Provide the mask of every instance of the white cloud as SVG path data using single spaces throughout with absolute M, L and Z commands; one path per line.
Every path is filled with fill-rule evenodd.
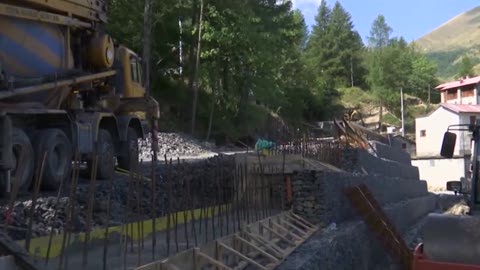
M 313 6 L 318 7 L 322 1 L 323 0 L 292 0 L 293 6 L 296 8 L 300 8 L 308 6 Z

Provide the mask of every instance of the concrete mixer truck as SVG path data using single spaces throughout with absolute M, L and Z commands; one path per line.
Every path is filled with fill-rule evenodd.
M 126 47 L 120 46 L 106 33 L 107 9 L 106 0 L 0 0 L 0 192 L 8 191 L 14 186 L 24 190 L 30 187 L 35 170 L 43 163 L 43 176 L 42 185 L 46 188 L 55 189 L 66 176 L 74 156 L 85 162 L 89 171 L 96 170 L 97 178 L 110 178 L 116 165 L 129 170 L 133 160 L 138 160 L 138 138 L 144 137 L 147 119 L 157 119 L 159 115 L 158 103 L 147 95 L 144 88 L 141 61 L 137 55 Z M 98 158 L 97 167 L 93 165 L 94 156 Z

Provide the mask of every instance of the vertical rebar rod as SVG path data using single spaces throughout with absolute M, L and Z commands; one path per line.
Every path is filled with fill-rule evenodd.
M 38 196 L 42 182 L 44 167 L 48 153 L 46 152 L 42 155 L 42 159 L 38 162 L 40 162 L 36 173 L 34 186 L 34 190 L 32 196 L 32 201 L 29 213 L 29 220 L 28 227 L 25 244 L 25 249 L 26 247 L 27 252 L 30 252 L 30 245 L 32 234 L 33 221 L 36 204 Z
M 12 222 L 13 217 L 12 215 L 15 204 L 20 188 L 21 180 L 20 180 L 23 175 L 22 173 L 16 173 L 13 181 L 13 185 L 10 196 L 9 206 L 7 211 L 5 214 L 5 225 L 4 229 L 6 234 L 8 235 L 8 228 L 11 222 Z M 23 172 L 26 165 L 25 159 L 26 155 L 24 151 L 22 151 L 20 155 L 19 161 L 17 169 L 18 172 Z
M 190 177 L 188 178 L 186 183 L 187 187 L 187 193 L 189 197 L 190 208 L 191 220 L 191 227 L 192 233 L 194 237 L 194 242 L 196 248 L 198 246 L 198 242 L 196 228 L 195 206 L 196 205 L 195 200 L 195 196 L 192 195 L 191 182 L 193 178 L 193 176 L 190 171 Z M 185 160 L 184 163 L 185 165 Z
M 111 201 L 112 195 L 115 192 L 113 182 L 113 176 L 110 176 L 108 182 L 108 188 L 107 203 L 106 220 L 104 236 L 103 261 L 103 270 L 107 270 L 108 266 L 107 258 L 108 256 L 109 236 L 110 216 L 111 210 L 111 206 L 112 202 Z
M 179 171 L 181 169 L 182 173 L 184 174 L 182 178 L 181 176 L 183 193 L 182 200 L 182 204 L 180 208 L 180 209 L 183 213 L 183 217 L 184 223 L 183 225 L 184 229 L 184 235 L 186 243 L 186 248 L 189 249 L 190 247 L 189 243 L 188 224 L 188 215 L 189 203 L 188 196 L 189 198 L 188 187 L 187 189 L 188 183 L 187 185 L 188 180 L 185 174 L 188 172 L 186 172 L 186 168 L 183 163 L 180 169 L 179 167 Z M 180 168 L 180 164 L 179 162 L 179 166 Z
M 239 176 L 240 172 L 240 168 L 239 170 L 240 165 L 235 163 L 235 173 L 233 189 L 233 193 L 235 201 L 235 211 L 234 216 L 236 216 L 236 227 L 238 232 L 240 229 L 240 199 L 239 201 L 240 194 L 239 196 L 240 190 L 240 178 Z
M 77 187 L 80 168 L 79 169 L 80 163 L 80 155 L 78 149 L 76 151 L 78 155 L 76 158 L 77 162 L 73 165 L 75 166 L 72 174 L 70 186 L 69 203 L 68 202 L 67 218 L 65 223 L 60 256 L 58 269 L 61 270 L 63 267 L 64 260 L 66 251 L 66 245 L 70 243 L 70 237 L 72 229 L 72 220 L 75 212 L 76 194 Z
M 94 147 L 94 152 L 92 162 L 92 168 L 90 181 L 89 186 L 89 191 L 88 195 L 89 195 L 87 210 L 86 230 L 85 235 L 85 239 L 83 247 L 82 258 L 82 268 L 85 268 L 88 264 L 88 254 L 89 250 L 88 248 L 90 237 L 92 219 L 93 213 L 95 194 L 95 188 L 97 175 L 98 163 L 98 144 L 96 141 Z
M 166 178 L 167 186 L 167 235 L 166 239 L 167 245 L 167 256 L 171 255 L 170 254 L 170 236 L 171 208 L 171 191 L 172 193 L 171 187 L 171 183 L 170 179 L 171 177 L 171 170 L 172 162 L 170 158 L 170 163 L 168 163 L 167 157 L 165 153 L 165 161 L 167 168 Z
M 48 241 L 45 262 L 45 266 L 47 266 L 49 262 L 50 255 L 54 231 L 53 228 L 58 215 L 59 205 L 61 195 L 64 187 L 65 181 L 65 180 L 68 176 L 68 174 L 69 166 L 66 166 L 63 172 L 61 181 L 58 190 L 55 202 L 54 216 L 53 217 L 51 224 L 50 223 L 51 228 Z M 78 154 L 77 152 L 74 156 L 74 163 L 78 162 Z M 75 168 L 72 169 L 75 170 Z M 74 173 L 73 170 L 72 173 Z
M 152 137 L 152 141 L 151 146 L 152 148 L 151 177 L 152 207 L 151 205 L 152 209 L 151 215 L 153 231 L 152 234 L 152 261 L 155 261 L 156 254 L 157 236 L 156 220 L 157 216 L 156 207 L 156 194 L 157 184 L 156 173 L 158 157 L 158 144 L 157 129 L 157 124 L 152 117 L 152 126 L 153 128 L 151 133 Z
M 179 209 L 178 204 L 178 200 L 177 196 L 173 196 L 174 206 L 174 237 L 176 249 L 177 254 L 179 252 L 178 235 L 178 213 Z M 178 181 L 175 181 L 175 193 L 178 194 L 179 194 L 178 189 L 179 191 L 180 186 L 178 182 L 179 179 L 176 180 Z M 178 177 L 180 168 L 178 168 L 177 171 L 177 177 Z M 181 164 L 180 163 L 180 161 L 178 157 L 177 162 L 178 160 L 177 165 Z
M 142 176 L 140 172 L 140 167 L 136 164 L 134 167 L 135 174 L 135 178 L 136 200 L 136 211 L 137 237 L 137 266 L 141 266 L 142 259 L 143 237 L 142 233 L 143 219 L 142 214 L 141 199 L 143 196 L 143 186 L 142 184 L 143 180 Z

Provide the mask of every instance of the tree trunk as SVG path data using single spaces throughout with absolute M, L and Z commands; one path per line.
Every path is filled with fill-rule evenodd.
M 382 130 L 383 114 L 383 105 L 381 102 L 380 106 L 379 115 L 379 120 L 378 127 L 380 133 Z
M 222 84 L 223 84 L 221 79 L 218 79 L 216 85 L 213 90 L 212 95 L 212 101 L 210 111 L 209 122 L 208 126 L 208 130 L 206 140 L 209 141 L 210 139 L 212 129 L 214 112 L 215 111 L 216 97 L 218 92 L 222 91 Z
M 189 44 L 189 48 L 188 57 L 186 62 L 188 62 L 188 66 L 187 70 L 188 74 L 188 89 L 191 95 L 190 94 L 191 99 L 187 99 L 185 106 L 185 112 L 184 117 L 185 121 L 191 124 L 189 121 L 192 114 L 192 106 L 194 94 L 193 95 L 194 89 L 193 85 L 195 77 L 195 50 L 197 46 L 196 38 L 191 38 L 191 44 Z M 198 1 L 196 0 L 192 0 L 192 7 L 191 24 L 193 28 L 197 24 L 198 20 L 198 11 L 197 7 Z M 187 132 L 189 131 L 190 127 L 185 127 Z
M 152 44 L 151 43 L 152 24 L 153 10 L 153 6 L 154 0 L 145 0 L 144 13 L 144 20 L 143 31 L 144 35 L 143 40 L 143 55 L 144 73 L 144 77 L 145 87 L 148 96 L 151 95 L 151 49 Z
M 351 86 L 353 89 L 354 85 L 354 76 L 353 63 L 353 59 L 351 55 L 350 57 L 350 65 L 351 81 Z
M 200 13 L 198 27 L 198 34 L 197 47 L 195 65 L 194 73 L 193 88 L 193 101 L 192 110 L 191 129 L 191 133 L 193 136 L 195 132 L 196 122 L 196 114 L 198 99 L 198 89 L 199 71 L 200 65 L 201 43 L 202 32 L 203 20 L 203 8 L 204 10 L 203 0 L 200 0 Z

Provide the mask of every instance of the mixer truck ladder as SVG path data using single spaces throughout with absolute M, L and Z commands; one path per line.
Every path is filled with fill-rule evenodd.
M 413 258 L 412 253 L 403 239 L 400 234 L 396 231 L 395 227 L 386 215 L 375 198 L 371 193 L 367 186 L 362 184 L 348 189 L 344 192 L 351 202 L 351 204 L 363 218 L 368 228 L 374 232 L 378 239 L 391 255 L 391 256 L 401 264 L 402 269 L 412 269 L 412 262 Z

